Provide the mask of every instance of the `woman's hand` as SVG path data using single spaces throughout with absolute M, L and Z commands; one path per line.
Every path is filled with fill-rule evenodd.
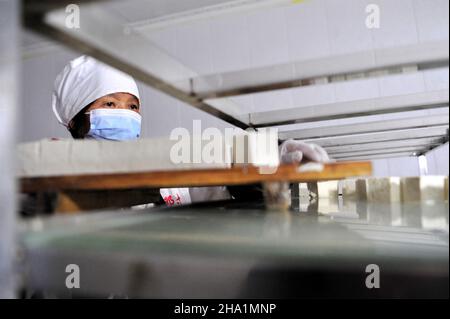
M 284 142 L 280 147 L 280 160 L 282 164 L 298 164 L 304 161 L 311 161 L 321 163 L 326 163 L 331 162 L 330 158 L 325 150 L 321 146 L 314 144 L 309 144 L 291 139 Z

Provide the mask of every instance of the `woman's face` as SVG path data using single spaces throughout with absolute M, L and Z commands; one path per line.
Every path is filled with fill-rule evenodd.
M 113 93 L 100 98 L 93 102 L 90 106 L 86 111 L 87 112 L 97 109 L 101 109 L 103 108 L 108 109 L 112 108 L 119 109 L 126 109 L 131 110 L 139 114 L 140 114 L 140 107 L 138 99 L 134 95 L 127 93 Z
M 87 112 L 98 109 L 127 109 L 140 114 L 140 104 L 138 99 L 134 95 L 127 93 L 114 93 L 102 97 L 98 99 L 86 108 L 75 117 L 69 124 L 69 130 L 74 138 L 84 138 L 90 129 L 90 118 Z

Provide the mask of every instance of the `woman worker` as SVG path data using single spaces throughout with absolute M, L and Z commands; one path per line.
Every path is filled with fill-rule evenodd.
M 66 127 L 74 139 L 88 139 L 122 141 L 138 139 L 141 134 L 141 102 L 138 88 L 133 78 L 122 72 L 87 56 L 82 56 L 69 63 L 57 77 L 55 81 L 52 102 L 53 111 L 58 121 Z M 209 187 L 207 188 L 198 188 L 160 189 L 161 195 L 167 205 L 184 205 L 205 200 L 216 200 L 229 199 L 230 195 L 225 187 Z M 284 143 L 281 147 L 281 163 L 300 163 L 304 157 L 317 162 L 325 162 L 329 160 L 325 151 L 317 146 L 291 140 Z M 244 188 L 239 188 L 245 192 Z

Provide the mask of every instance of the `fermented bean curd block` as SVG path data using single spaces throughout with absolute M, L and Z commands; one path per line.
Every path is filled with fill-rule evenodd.
M 18 157 L 17 177 L 30 177 L 114 173 L 195 169 L 231 168 L 231 146 L 227 144 L 223 140 L 215 143 L 215 152 L 209 152 L 212 148 L 207 149 L 209 141 L 189 136 L 184 141 L 180 139 L 172 140 L 168 138 L 142 139 L 137 141 L 127 142 L 83 140 L 62 140 L 56 141 L 46 140 L 18 145 L 17 159 Z M 199 158 L 193 158 L 194 153 L 192 149 L 196 143 L 201 152 Z
M 324 182 L 321 182 L 317 183 L 319 200 L 320 199 L 325 198 L 332 198 L 336 200 L 337 200 L 338 194 L 338 181 L 328 181 Z
M 355 181 L 356 200 L 361 202 L 363 201 L 367 201 L 367 180 L 365 179 L 359 179 Z
M 340 182 L 341 186 L 342 192 L 343 197 L 347 199 L 351 199 L 356 198 L 357 194 L 356 185 L 356 180 L 354 179 L 345 179 Z
M 122 173 L 202 169 L 213 169 L 230 168 L 233 164 L 250 164 L 264 168 L 261 173 L 273 173 L 279 165 L 278 136 L 277 131 L 263 132 L 243 132 L 238 134 L 234 131 L 223 134 L 219 131 L 212 135 L 188 135 L 180 131 L 172 136 L 164 138 L 142 139 L 135 141 L 124 142 L 88 140 L 43 140 L 35 142 L 20 144 L 17 150 L 18 165 L 17 166 L 17 177 L 40 177 L 93 174 Z
M 448 184 L 448 177 L 445 177 L 444 184 L 444 197 L 447 202 L 448 200 L 449 191 Z
M 445 181 L 446 177 L 442 176 L 423 176 L 421 177 L 410 177 L 401 179 L 401 193 L 403 202 L 426 201 L 445 201 Z
M 400 178 L 396 177 L 390 177 L 386 178 L 369 178 L 367 181 L 367 198 L 368 202 L 380 202 L 397 203 L 401 201 Z

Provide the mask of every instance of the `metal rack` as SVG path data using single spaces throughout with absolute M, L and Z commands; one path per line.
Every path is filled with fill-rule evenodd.
M 448 232 L 437 232 L 422 225 L 422 219 L 434 218 L 448 226 L 448 202 L 435 205 L 356 202 L 353 216 L 338 215 L 331 218 L 317 212 L 293 213 L 268 213 L 253 203 L 240 206 L 233 202 L 218 206 L 193 206 L 178 208 L 158 208 L 148 212 L 118 211 L 87 215 L 30 220 L 21 224 L 21 237 L 27 265 L 32 265 L 25 282 L 28 287 L 65 296 L 70 293 L 65 285 L 65 267 L 69 264 L 78 264 L 83 272 L 83 284 L 78 293 L 82 296 L 105 297 L 112 293 L 126 294 L 131 297 L 185 298 L 268 298 L 310 296 L 321 297 L 374 297 L 364 284 L 365 265 L 376 263 L 381 266 L 386 279 L 379 297 L 448 297 Z M 329 104 L 241 115 L 231 111 L 238 106 L 228 98 L 245 94 L 338 82 L 448 67 L 448 43 L 438 43 L 426 48 L 409 47 L 402 51 L 384 50 L 376 52 L 379 64 L 370 66 L 356 62 L 370 59 L 364 53 L 341 57 L 205 76 L 200 76 L 163 52 L 139 34 L 140 25 L 122 23 L 109 11 L 97 6 L 111 1 L 81 0 L 83 29 L 69 29 L 64 26 L 66 0 L 25 1 L 23 5 L 23 20 L 26 27 L 76 50 L 92 56 L 130 74 L 138 80 L 183 102 L 243 129 L 281 126 L 280 139 L 298 139 L 323 145 L 332 156 L 339 160 L 371 159 L 398 156 L 418 156 L 448 141 L 448 116 L 435 115 L 421 118 L 414 111 L 448 108 L 448 90 L 399 97 L 379 98 L 347 103 Z M 220 185 L 243 173 L 237 169 L 225 171 L 220 181 L 207 170 L 196 182 L 189 173 L 140 173 L 141 181 L 131 175 L 76 177 L 22 180 L 22 188 L 30 190 L 95 190 L 115 187 L 120 190 L 152 185 L 159 188 L 158 179 L 172 186 L 188 181 L 194 185 L 205 185 L 205 180 L 209 179 Z M 407 118 L 383 120 L 372 117 L 381 114 L 398 114 L 409 111 Z M 359 167 L 353 162 L 334 164 L 336 174 L 344 174 L 342 166 Z M 345 118 L 366 119 L 363 123 L 343 124 L 338 121 Z M 262 181 L 260 176 L 245 169 L 246 176 L 252 182 Z M 316 173 L 313 177 L 291 172 L 292 178 L 319 179 Z M 326 121 L 334 123 L 317 129 L 313 124 Z M 284 167 L 280 175 L 285 179 L 291 169 Z M 124 50 L 115 50 L 114 43 L 124 43 Z M 291 126 L 299 123 L 312 124 L 301 128 Z M 369 171 L 368 163 L 361 163 L 365 173 Z M 217 4 L 231 1 L 210 0 Z M 291 69 L 303 71 L 292 74 Z
M 151 213 L 126 211 L 116 212 L 107 211 L 97 214 L 80 216 L 76 218 L 65 217 L 33 220 L 21 225 L 22 239 L 28 261 L 32 264 L 25 284 L 33 289 L 56 294 L 61 297 L 105 297 L 115 294 L 132 298 L 299 298 L 303 297 L 350 298 L 448 297 L 448 236 L 420 226 L 422 216 L 448 216 L 448 204 L 427 208 L 417 203 L 400 207 L 377 203 L 358 207 L 354 214 L 360 217 L 343 216 L 332 221 L 327 217 L 316 214 L 267 213 L 250 204 L 240 207 L 224 205 L 227 213 L 211 207 L 190 207 L 151 210 Z M 377 264 L 382 270 L 382 290 L 368 290 L 364 284 L 366 265 Z M 80 266 L 82 284 L 79 289 L 69 291 L 65 285 L 67 274 L 63 271 L 69 263 Z M 407 226 L 392 226 L 396 210 L 404 211 L 403 221 Z
M 11 0 L 0 1 L 0 37 L 4 43 L 9 43 L 0 47 L 0 164 L 0 173 L 2 177 L 0 180 L 0 299 L 5 298 L 13 298 L 15 291 L 15 276 L 13 276 L 15 240 L 15 228 L 16 224 L 15 205 L 15 201 L 14 158 L 14 146 L 16 130 L 15 120 L 16 118 L 18 90 L 18 69 L 17 71 L 18 60 L 19 10 L 17 1 Z
M 234 111 L 238 106 L 230 98 L 247 94 L 365 79 L 418 72 L 448 67 L 449 63 L 448 41 L 379 50 L 272 66 L 204 76 L 200 76 L 154 45 L 140 34 L 141 25 L 126 23 L 103 6 L 111 1 L 80 1 L 83 12 L 81 17 L 82 29 L 71 29 L 64 26 L 66 15 L 64 8 L 69 2 L 50 0 L 37 2 L 29 0 L 24 2 L 23 9 L 25 26 L 69 47 L 92 56 L 128 73 L 144 83 L 187 104 L 243 129 L 280 126 L 280 139 L 305 139 L 323 146 L 338 160 L 357 160 L 403 156 L 420 156 L 448 141 L 448 113 L 449 89 L 424 93 L 302 107 L 273 111 L 237 115 Z M 292 124 L 326 122 L 352 118 L 364 121 L 359 124 L 334 124 L 321 129 L 295 128 Z M 401 113 L 409 115 L 400 120 L 376 121 L 370 120 L 373 115 L 390 114 L 395 115 Z M 446 116 L 419 117 L 413 111 L 441 109 Z M 211 1 L 225 7 L 240 1 Z M 120 50 L 115 50 L 115 43 L 124 43 Z M 195 10 L 203 10 L 200 5 Z M 164 19 L 155 15 L 154 19 Z M 376 62 L 372 62 L 374 55 Z

